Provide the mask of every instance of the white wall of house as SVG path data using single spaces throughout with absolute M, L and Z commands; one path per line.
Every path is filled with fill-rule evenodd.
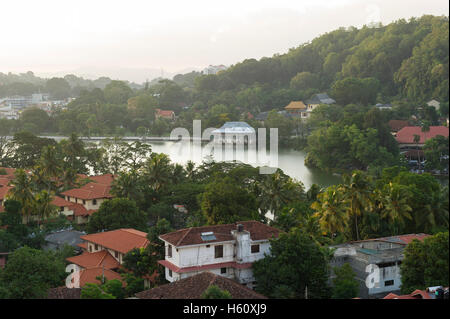
M 379 287 L 369 288 L 368 294 L 370 295 L 389 292 L 393 291 L 400 290 L 401 281 L 400 268 L 399 266 L 393 266 L 389 267 L 384 267 L 380 268 L 380 278 Z
M 178 248 L 178 249 L 172 246 L 172 257 L 168 257 L 168 247 L 170 244 L 166 242 L 165 244 L 166 252 L 166 260 L 177 266 L 181 268 L 197 266 L 234 261 L 234 241 L 230 242 L 215 243 L 200 245 L 196 245 Z M 215 246 L 220 246 L 221 244 L 223 247 L 223 258 L 215 258 Z

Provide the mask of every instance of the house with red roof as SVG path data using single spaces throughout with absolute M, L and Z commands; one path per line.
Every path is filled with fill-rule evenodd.
M 390 293 L 383 298 L 384 299 L 413 299 L 411 300 L 418 299 L 445 299 L 444 295 L 445 293 L 448 299 L 448 291 L 449 291 L 448 287 L 446 288 L 441 287 L 443 286 L 437 286 L 435 287 L 429 287 L 425 290 L 420 290 L 418 289 L 409 294 L 403 295 L 399 295 L 392 293 Z
M 166 110 L 156 109 L 155 116 L 156 119 L 160 118 L 164 118 L 173 121 L 175 120 L 175 112 L 171 110 Z
M 80 237 L 84 242 L 77 245 L 83 249 L 82 255 L 70 257 L 65 260 L 80 267 L 80 287 L 89 282 L 96 282 L 95 278 L 100 275 L 104 275 L 106 279 L 121 279 L 120 275 L 117 271 L 122 265 L 124 255 L 135 248 L 145 248 L 149 243 L 147 238 L 147 233 L 132 229 L 119 229 L 110 231 L 86 235 Z
M 417 147 L 422 148 L 427 140 L 431 139 L 439 135 L 445 137 L 449 137 L 449 128 L 445 126 L 430 126 L 429 131 L 423 132 L 422 127 L 418 126 L 405 126 L 397 132 L 396 139 L 398 143 L 400 148 L 415 148 Z M 414 142 L 414 138 L 417 134 L 420 138 L 418 142 Z
M 159 237 L 165 244 L 165 259 L 158 262 L 165 267 L 165 277 L 170 283 L 179 280 L 207 271 L 234 280 L 250 288 L 254 288 L 255 282 L 252 269 L 252 263 L 264 257 L 264 253 L 270 253 L 270 239 L 278 236 L 280 231 L 257 221 L 245 221 L 232 224 L 188 228 L 165 234 Z
M 355 241 L 329 247 L 334 249 L 334 255 L 330 262 L 331 270 L 335 267 L 341 267 L 347 263 L 352 267 L 360 284 L 359 291 L 359 297 L 364 298 L 381 298 L 390 293 L 400 292 L 401 281 L 400 266 L 404 257 L 403 253 L 406 246 L 414 240 L 422 241 L 430 235 L 422 233 L 418 234 L 409 234 Z M 332 271 L 330 278 L 330 283 L 335 276 Z
M 89 221 L 89 217 L 98 210 L 102 202 L 113 197 L 110 193 L 111 185 L 114 180 L 114 175 L 110 174 L 104 174 L 106 175 L 94 176 L 90 176 L 89 179 L 93 181 L 78 188 L 72 189 L 61 193 L 64 197 L 65 204 L 66 206 L 68 201 L 71 205 L 66 207 L 68 211 L 72 211 L 74 220 L 79 224 L 87 223 Z

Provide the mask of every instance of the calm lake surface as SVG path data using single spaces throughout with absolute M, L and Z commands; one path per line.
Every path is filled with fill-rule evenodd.
M 172 162 L 184 165 L 190 160 L 199 165 L 203 160 L 207 159 L 209 155 L 216 161 L 240 160 L 253 166 L 263 166 L 249 160 L 253 154 L 256 158 L 255 152 L 239 150 L 235 150 L 222 148 L 222 152 L 215 150 L 211 151 L 206 144 L 192 143 L 188 141 L 172 142 L 148 142 L 152 147 L 153 152 L 168 154 Z M 288 150 L 278 149 L 278 161 L 277 165 L 268 165 L 282 169 L 284 173 L 302 182 L 307 190 L 313 184 L 317 184 L 324 187 L 340 183 L 342 177 L 318 170 L 307 168 L 304 164 L 306 153 L 302 151 Z

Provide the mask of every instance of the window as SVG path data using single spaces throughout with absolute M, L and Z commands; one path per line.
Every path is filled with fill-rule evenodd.
M 172 255 L 172 245 L 169 244 L 168 247 L 168 257 L 170 257 L 171 259 Z
M 394 280 L 389 280 L 384 282 L 385 286 L 390 286 L 394 285 Z
M 251 253 L 259 253 L 260 251 L 260 246 L 259 244 L 257 245 L 251 245 Z
M 118 252 L 116 251 L 115 250 L 114 255 L 117 259 L 119 256 Z
M 84 201 L 83 199 L 83 205 L 87 204 L 86 203 L 85 199 Z
M 61 207 L 60 210 L 60 212 L 63 212 L 64 211 L 64 207 Z
M 97 200 L 95 199 L 93 199 L 93 205 L 97 205 Z
M 98 246 L 99 245 L 95 244 L 95 250 L 98 250 Z
M 227 272 L 227 268 L 221 268 L 221 274 L 226 274 Z
M 223 245 L 219 245 L 215 246 L 215 258 L 222 258 L 223 256 Z
M 89 245 L 89 252 L 92 252 L 92 247 L 93 246 Z
M 169 277 L 172 277 L 172 270 L 169 269 Z

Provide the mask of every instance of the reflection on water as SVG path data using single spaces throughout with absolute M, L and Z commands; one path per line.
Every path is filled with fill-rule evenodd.
M 262 166 L 269 161 L 260 155 L 265 155 L 269 156 L 269 154 L 257 154 L 255 150 L 245 151 L 243 149 L 233 150 L 222 148 L 222 152 L 218 149 L 213 149 L 205 143 L 201 145 L 187 141 L 181 141 L 179 142 L 148 142 L 152 147 L 153 152 L 168 154 L 172 162 L 184 165 L 190 160 L 198 164 L 210 156 L 216 161 L 222 161 L 239 160 L 254 166 Z M 308 168 L 304 165 L 304 161 L 306 153 L 302 151 L 288 150 L 278 150 L 278 162 L 276 166 L 284 171 L 288 175 L 302 182 L 307 189 L 313 184 L 317 184 L 324 187 L 341 182 L 341 178 L 332 174 L 321 171 Z M 259 158 L 259 162 L 254 160 Z

